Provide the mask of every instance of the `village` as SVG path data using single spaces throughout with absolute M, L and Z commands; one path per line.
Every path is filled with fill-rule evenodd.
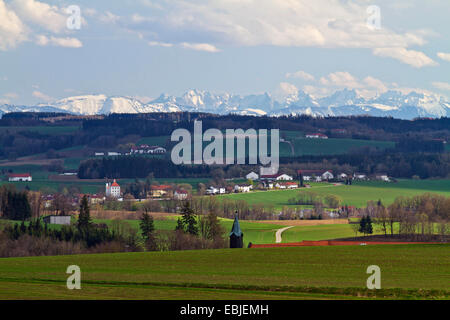
M 104 192 L 99 192 L 94 194 L 72 193 L 64 195 L 60 193 L 44 194 L 39 193 L 44 211 L 51 215 L 45 218 L 48 223 L 63 224 L 70 224 L 70 211 L 78 206 L 82 198 L 86 196 L 90 205 L 95 207 L 109 205 L 113 203 L 139 203 L 147 200 L 156 201 L 174 201 L 179 202 L 192 199 L 193 196 L 213 196 L 229 194 L 259 192 L 274 190 L 288 190 L 304 188 L 311 188 L 311 183 L 325 183 L 335 185 L 351 185 L 353 181 L 377 180 L 387 182 L 391 181 L 387 174 L 380 173 L 369 177 L 362 173 L 349 174 L 342 172 L 334 175 L 333 170 L 319 170 L 299 169 L 296 176 L 281 173 L 270 175 L 261 175 L 253 171 L 250 172 L 240 179 L 227 179 L 220 183 L 211 182 L 194 191 L 190 185 L 181 183 L 160 184 L 155 181 L 150 185 L 146 185 L 140 197 L 135 197 L 127 191 L 127 186 L 121 186 L 117 179 L 105 179 Z M 8 173 L 7 177 L 9 182 L 33 182 L 31 173 Z M 300 218 L 309 209 L 299 212 Z M 331 210 L 329 214 L 330 218 L 334 218 L 334 214 Z

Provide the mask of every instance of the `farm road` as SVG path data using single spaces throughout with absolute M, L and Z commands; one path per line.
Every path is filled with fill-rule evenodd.
M 280 243 L 282 242 L 282 238 L 281 235 L 284 231 L 293 227 L 294 226 L 287 226 L 289 227 L 285 227 L 277 230 L 276 235 L 276 243 Z

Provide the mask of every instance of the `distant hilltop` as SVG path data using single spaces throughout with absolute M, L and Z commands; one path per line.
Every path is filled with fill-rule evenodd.
M 50 103 L 40 104 L 33 106 L 0 105 L 0 116 L 6 113 L 15 112 L 61 112 L 76 115 L 98 115 L 116 113 L 134 113 L 175 112 L 183 111 L 192 112 L 202 112 L 218 114 L 228 114 L 232 113 L 241 115 L 270 116 L 295 115 L 328 116 L 366 115 L 382 117 L 389 116 L 401 119 L 412 119 L 420 117 L 440 118 L 439 117 L 450 117 L 450 102 L 442 96 L 430 93 L 422 93 L 412 92 L 405 94 L 398 91 L 388 91 L 369 99 L 362 97 L 354 90 L 343 89 L 329 96 L 316 99 L 301 90 L 279 101 L 274 98 L 268 93 L 241 96 L 227 93 L 215 94 L 208 91 L 190 90 L 178 97 L 163 94 L 157 98 L 145 103 L 136 98 L 123 96 L 89 95 L 69 97 Z

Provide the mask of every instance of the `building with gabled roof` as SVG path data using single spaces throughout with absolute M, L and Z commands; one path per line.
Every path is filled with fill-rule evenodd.
M 114 198 L 118 199 L 121 195 L 121 191 L 120 186 L 116 181 L 116 179 L 115 178 L 111 184 L 111 182 L 107 182 L 105 188 L 105 193 L 106 197 Z
M 32 181 L 32 177 L 31 174 L 27 173 L 11 173 L 9 174 L 8 175 L 8 181 L 11 182 L 17 182 L 21 181 L 23 182 L 27 181 L 31 182 Z

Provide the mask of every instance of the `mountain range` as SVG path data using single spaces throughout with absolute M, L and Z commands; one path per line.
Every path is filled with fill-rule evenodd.
M 305 114 L 315 116 L 337 116 L 356 115 L 389 116 L 402 119 L 411 119 L 419 117 L 429 117 L 434 118 L 450 116 L 450 102 L 443 97 L 436 94 L 411 92 L 405 95 L 399 91 L 387 91 L 373 98 L 367 99 L 361 96 L 354 90 L 343 89 L 323 98 L 315 98 L 301 90 L 286 97 L 281 101 L 277 100 L 267 93 L 241 96 L 227 93 L 215 94 L 208 91 L 194 90 L 189 90 L 179 97 L 163 94 L 157 98 L 144 103 L 135 98 L 123 96 L 88 95 L 68 97 L 51 103 L 40 104 L 33 106 L 0 105 L 0 115 L 11 112 L 62 112 L 80 115 L 89 115 L 119 113 L 140 113 L 185 111 L 194 112 L 205 112 L 219 114 L 233 113 L 243 115 L 270 116 L 293 115 Z

